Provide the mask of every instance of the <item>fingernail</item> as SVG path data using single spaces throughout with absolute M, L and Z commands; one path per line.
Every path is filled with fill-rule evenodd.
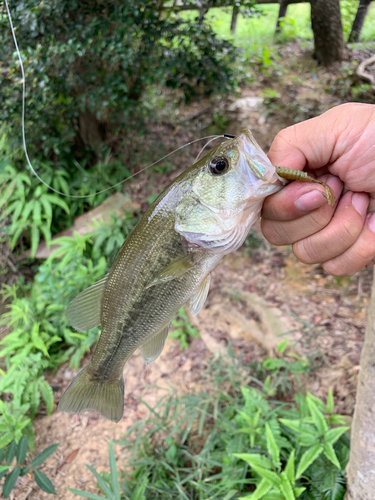
M 368 195 L 364 193 L 354 193 L 352 197 L 352 204 L 353 206 L 359 214 L 363 216 L 366 214 L 369 201 Z
M 327 201 L 323 193 L 317 190 L 314 190 L 304 194 L 296 200 L 295 199 L 294 205 L 298 210 L 306 212 L 311 211 L 324 205 Z
M 374 234 L 375 232 L 375 213 L 373 213 L 368 220 L 368 225 L 370 229 Z

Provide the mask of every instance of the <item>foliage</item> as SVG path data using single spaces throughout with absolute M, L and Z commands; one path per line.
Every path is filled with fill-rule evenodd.
M 185 499 L 204 500 L 208 498 L 237 499 L 309 499 L 341 500 L 345 491 L 344 469 L 348 459 L 349 443 L 345 433 L 349 428 L 340 426 L 343 418 L 333 413 L 333 398 L 330 390 L 326 404 L 310 394 L 297 394 L 293 404 L 271 399 L 265 391 L 241 384 L 244 380 L 253 378 L 232 356 L 228 366 L 218 359 L 212 359 L 209 378 L 213 391 L 182 396 L 168 393 L 151 409 L 148 419 L 138 421 L 128 431 L 124 440 L 118 442 L 126 450 L 126 464 L 132 467 L 131 471 L 122 469 L 120 484 L 125 499 Z M 111 464 L 111 476 L 103 475 L 100 482 L 95 470 L 91 469 L 107 499 L 115 499 L 112 488 L 114 468 Z M 84 492 L 73 491 L 87 498 L 104 498 Z M 253 379 L 257 387 L 264 386 L 259 380 Z M 112 452 L 112 465 L 115 457 Z
M 46 448 L 32 460 L 30 461 L 29 466 L 25 464 L 28 447 L 26 436 L 22 436 L 19 441 L 13 440 L 4 446 L 2 440 L 0 443 L 0 479 L 5 478 L 2 493 L 2 498 L 8 498 L 15 485 L 18 478 L 26 475 L 32 472 L 36 483 L 40 489 L 47 493 L 56 494 L 55 489 L 50 479 L 41 471 L 37 468 L 57 449 L 58 444 L 53 444 Z M 13 463 L 15 458 L 16 464 Z
M 279 344 L 277 350 L 279 355 L 275 357 L 269 357 L 265 359 L 260 363 L 254 362 L 252 366 L 258 377 L 263 374 L 264 382 L 264 391 L 270 396 L 277 396 L 281 397 L 293 392 L 294 386 L 298 381 L 296 375 L 307 372 L 311 370 L 310 360 L 295 353 L 290 350 L 286 351 L 288 341 L 286 340 Z
M 33 431 L 31 423 L 43 400 L 49 415 L 53 411 L 54 400 L 52 389 L 45 380 L 43 373 L 47 370 L 55 370 L 61 364 L 67 361 L 74 369 L 78 369 L 80 361 L 96 340 L 99 329 L 95 328 L 83 333 L 74 331 L 67 326 L 64 311 L 70 300 L 78 293 L 103 277 L 107 269 L 107 263 L 102 254 L 109 242 L 111 250 L 117 250 L 136 221 L 130 215 L 122 220 L 122 227 L 113 219 L 109 225 L 116 225 L 115 234 L 103 242 L 101 230 L 107 238 L 108 225 L 99 226 L 96 230 L 94 236 L 89 235 L 61 238 L 55 242 L 61 245 L 39 269 L 32 284 L 20 281 L 12 286 L 4 285 L 2 293 L 5 299 L 12 299 L 7 312 L 3 313 L 0 323 L 13 330 L 0 341 L 0 356 L 5 358 L 5 370 L 1 370 L 0 391 L 3 401 L 0 400 L 0 441 L 6 444 L 21 437 L 24 432 L 28 434 L 30 448 L 33 444 Z M 121 227 L 123 232 L 120 238 Z
M 348 38 L 357 10 L 358 6 L 356 2 L 352 2 L 351 0 L 341 0 L 340 3 L 341 16 L 343 28 L 343 33 L 344 31 L 345 38 Z
M 195 338 L 199 338 L 199 332 L 190 322 L 186 312 L 182 307 L 178 313 L 176 318 L 172 322 L 173 329 L 169 335 L 170 337 L 178 340 L 180 344 L 180 352 L 189 347 L 189 340 L 190 336 Z
M 154 0 L 134 0 L 120 3 L 111 0 L 103 6 L 102 1 L 80 2 L 76 0 L 53 1 L 42 4 L 36 0 L 18 0 L 12 4 L 12 15 L 25 67 L 27 84 L 30 91 L 27 100 L 27 126 L 28 142 L 33 154 L 50 158 L 72 158 L 75 151 L 89 159 L 108 150 L 104 145 L 111 144 L 111 149 L 121 143 L 117 139 L 120 132 L 126 128 L 135 112 L 145 111 L 147 106 L 142 107 L 142 97 L 147 89 L 156 84 L 180 90 L 187 100 L 203 95 L 231 91 L 237 83 L 233 65 L 237 53 L 229 41 L 219 39 L 206 21 L 200 17 L 187 19 L 168 8 L 173 2 Z M 2 63 L 6 70 L 1 73 L 3 119 L 15 129 L 12 138 L 18 137 L 21 99 L 18 83 L 20 77 L 7 17 L 1 16 L 0 31 L 6 43 L 3 47 Z

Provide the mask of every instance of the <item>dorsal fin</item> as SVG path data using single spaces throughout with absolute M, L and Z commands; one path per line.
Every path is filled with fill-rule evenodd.
M 66 310 L 66 317 L 69 325 L 73 326 L 76 330 L 81 331 L 96 327 L 101 324 L 101 316 L 102 300 L 108 274 L 106 276 L 79 294 L 71 301 Z

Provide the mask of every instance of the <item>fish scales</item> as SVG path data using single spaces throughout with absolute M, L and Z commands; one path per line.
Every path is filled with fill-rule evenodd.
M 281 168 L 279 176 L 267 157 L 248 130 L 243 130 L 238 136 L 215 147 L 200 160 L 186 170 L 167 187 L 145 213 L 123 244 L 108 275 L 78 295 L 69 305 L 66 312 L 68 322 L 79 331 L 102 325 L 101 335 L 91 360 L 70 384 L 59 403 L 58 410 L 78 413 L 91 409 L 116 422 L 122 418 L 124 406 L 123 366 L 131 355 L 140 347 L 142 358 L 146 363 L 151 363 L 162 353 L 170 322 L 181 307 L 189 300 L 194 315 L 199 313 L 206 299 L 209 289 L 211 271 L 224 256 L 240 247 L 253 223 L 259 218 L 263 200 L 283 187 L 285 182 L 280 176 L 290 178 L 297 173 L 291 170 L 285 174 Z
M 166 283 L 161 291 L 154 287 L 145 289 L 158 272 L 174 261 L 185 255 L 180 236 L 173 230 L 174 224 L 173 205 L 160 211 L 148 223 L 148 219 L 152 214 L 155 204 L 145 213 L 144 223 L 134 229 L 134 234 L 125 241 L 123 248 L 110 273 L 104 294 L 102 308 L 102 321 L 103 329 L 97 348 L 90 364 L 90 370 L 96 378 L 117 378 L 122 372 L 123 364 L 144 341 L 167 326 L 173 316 L 188 299 L 200 280 L 201 274 L 206 272 L 206 266 L 194 269 L 181 277 Z M 207 260 L 214 260 L 207 251 Z M 112 331 L 112 335 L 105 334 Z M 138 336 L 132 335 L 136 331 Z

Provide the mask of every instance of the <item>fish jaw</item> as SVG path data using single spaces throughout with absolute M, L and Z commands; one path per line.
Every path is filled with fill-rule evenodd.
M 235 138 L 222 144 L 213 151 L 215 155 L 230 158 L 232 167 L 229 172 L 212 182 L 212 175 L 204 169 L 196 176 L 190 193 L 184 196 L 176 209 L 175 229 L 193 248 L 197 246 L 216 253 L 227 254 L 236 250 L 241 246 L 253 224 L 259 219 L 264 199 L 268 196 L 280 190 L 285 184 L 285 180 L 278 176 L 273 165 L 253 137 L 249 130 L 244 130 Z

